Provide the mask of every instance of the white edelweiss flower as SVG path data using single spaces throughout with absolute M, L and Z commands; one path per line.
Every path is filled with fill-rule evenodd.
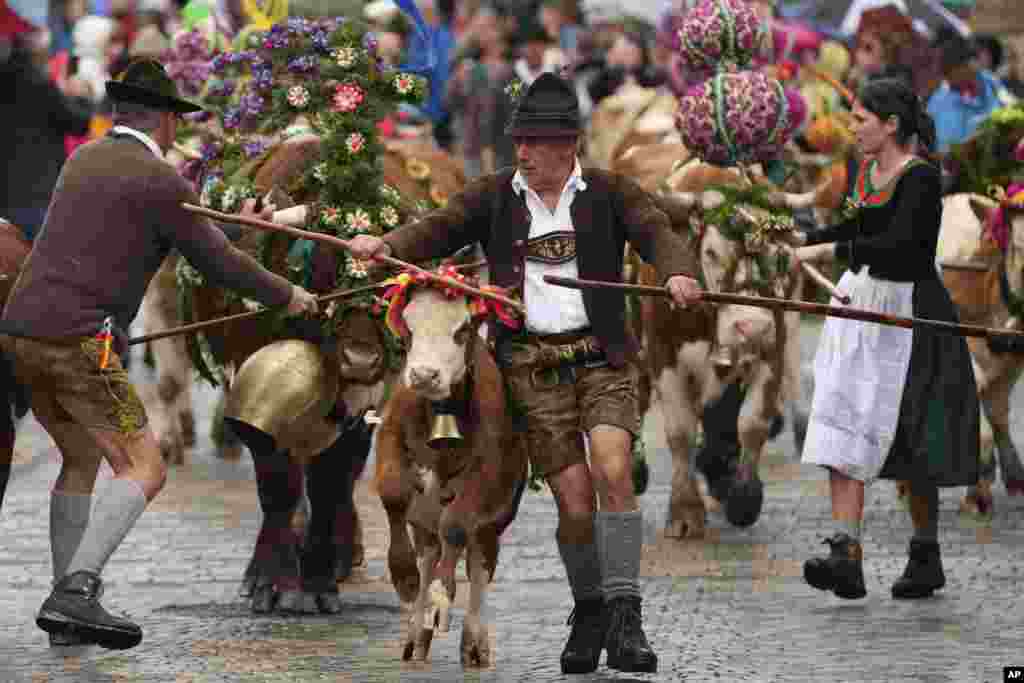
M 264 309 L 263 305 L 256 301 L 247 298 L 243 298 L 242 303 L 246 310 L 252 312 L 258 311 Z
M 239 198 L 239 191 L 233 186 L 227 189 L 222 196 L 221 201 L 221 209 L 225 212 L 230 212 Z
M 399 221 L 399 215 L 394 207 L 387 205 L 382 208 L 379 213 L 381 223 L 385 226 L 390 228 L 396 226 Z
M 316 180 L 322 183 L 326 183 L 328 179 L 328 167 L 326 162 L 322 162 L 317 164 L 314 168 L 314 176 Z
M 350 276 L 357 279 L 364 279 L 368 277 L 369 273 L 368 262 L 353 258 L 350 255 L 347 260 L 347 271 Z
M 389 184 L 385 184 L 380 187 L 380 192 L 384 199 L 397 204 L 401 199 L 398 190 Z
M 342 68 L 352 68 L 357 62 L 359 56 L 359 52 L 356 48 L 349 46 L 337 48 L 331 53 L 337 65 Z

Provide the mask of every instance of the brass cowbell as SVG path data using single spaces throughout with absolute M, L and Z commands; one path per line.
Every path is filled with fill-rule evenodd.
M 438 450 L 456 447 L 461 445 L 463 441 L 463 436 L 460 431 L 453 406 L 447 401 L 438 401 L 431 404 L 433 416 L 431 428 L 427 443 L 432 448 Z

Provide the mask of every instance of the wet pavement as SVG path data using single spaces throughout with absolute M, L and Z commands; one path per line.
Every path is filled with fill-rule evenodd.
M 121 653 L 92 647 L 50 649 L 33 616 L 50 588 L 47 493 L 58 471 L 54 446 L 30 417 L 19 429 L 19 460 L 0 519 L 0 682 L 213 681 L 562 681 L 558 662 L 571 603 L 554 541 L 555 508 L 548 494 L 528 494 L 516 522 L 507 533 L 485 615 L 491 625 L 494 665 L 485 671 L 464 673 L 459 662 L 459 638 L 468 585 L 461 583 L 449 633 L 435 635 L 430 662 L 416 666 L 400 662 L 403 614 L 386 572 L 387 529 L 382 508 L 364 480 L 356 494 L 364 518 L 368 564 L 343 590 L 344 613 L 333 617 L 253 616 L 236 593 L 260 520 L 249 456 L 235 463 L 215 459 L 207 436 L 214 392 L 204 387 L 196 397 L 203 439 L 190 456 L 189 466 L 173 470 L 166 489 L 143 516 L 107 568 L 105 606 L 136 618 L 146 633 L 141 645 Z M 892 601 L 888 589 L 903 570 L 911 524 L 890 483 L 869 490 L 865 528 L 866 599 L 849 603 L 806 587 L 800 574 L 803 560 L 826 549 L 820 542 L 831 516 L 824 473 L 799 464 L 788 429 L 770 447 L 762 470 L 767 496 L 759 523 L 748 529 L 731 528 L 719 512 L 710 514 L 707 540 L 682 542 L 661 538 L 671 466 L 656 414 L 645 425 L 653 484 L 642 500 L 647 530 L 644 562 L 645 624 L 661 661 L 658 675 L 622 675 L 602 666 L 595 675 L 570 677 L 582 681 L 1003 681 L 1003 666 L 1024 664 L 1024 498 L 1008 498 L 998 483 L 992 523 L 961 519 L 956 511 L 961 490 L 943 489 L 939 529 L 948 586 L 934 598 L 922 601 Z M 809 325 L 803 340 L 806 360 L 812 354 L 816 330 Z M 144 377 L 141 363 L 132 370 Z

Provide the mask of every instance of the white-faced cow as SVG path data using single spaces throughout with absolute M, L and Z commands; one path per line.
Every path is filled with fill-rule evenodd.
M 377 489 L 389 519 L 390 537 L 388 560 L 391 579 L 402 602 L 413 604 L 403 658 L 421 660 L 427 658 L 435 626 L 447 631 L 447 609 L 454 597 L 456 563 L 464 553 L 471 592 L 462 632 L 461 659 L 465 667 L 490 665 L 490 637 L 481 615 L 486 589 L 496 569 L 500 536 L 515 515 L 527 478 L 527 459 L 517 432 L 510 427 L 501 375 L 479 331 L 480 320 L 465 295 L 442 292 L 434 286 L 412 284 L 403 311 L 390 313 L 408 340 L 408 353 L 402 374 L 385 407 L 377 436 Z M 431 427 L 436 414 L 456 415 L 462 441 L 431 445 Z M 412 527 L 412 544 L 406 526 Z

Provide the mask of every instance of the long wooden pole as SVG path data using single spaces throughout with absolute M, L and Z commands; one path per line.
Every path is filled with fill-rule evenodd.
M 187 210 L 220 221 L 245 225 L 266 231 L 284 233 L 297 238 L 320 242 L 348 252 L 350 247 L 347 241 L 334 236 L 304 230 L 252 217 L 224 213 L 188 203 L 183 203 L 182 207 Z M 379 256 L 374 259 L 386 264 L 405 269 L 471 295 L 491 299 L 499 302 L 521 313 L 526 312 L 523 304 L 507 297 L 470 286 L 451 278 L 440 276 L 412 264 L 387 256 Z
M 277 309 L 271 308 L 266 308 L 258 310 L 235 314 L 167 329 L 151 334 L 128 339 L 128 345 L 135 345 L 169 337 L 193 332 L 215 326 L 256 317 Z M 384 283 L 378 283 L 373 285 L 337 292 L 317 297 L 317 301 L 321 304 L 389 286 Z
M 783 299 L 704 291 L 702 295 L 702 302 L 717 304 L 732 304 L 784 310 L 856 320 L 906 328 L 927 327 L 968 337 L 1024 337 L 1024 332 L 1006 330 L 927 319 L 895 316 L 871 311 Z M 544 280 L 551 284 L 576 289 L 608 289 L 636 295 L 670 297 L 668 290 L 662 287 L 577 279 L 545 275 Z

